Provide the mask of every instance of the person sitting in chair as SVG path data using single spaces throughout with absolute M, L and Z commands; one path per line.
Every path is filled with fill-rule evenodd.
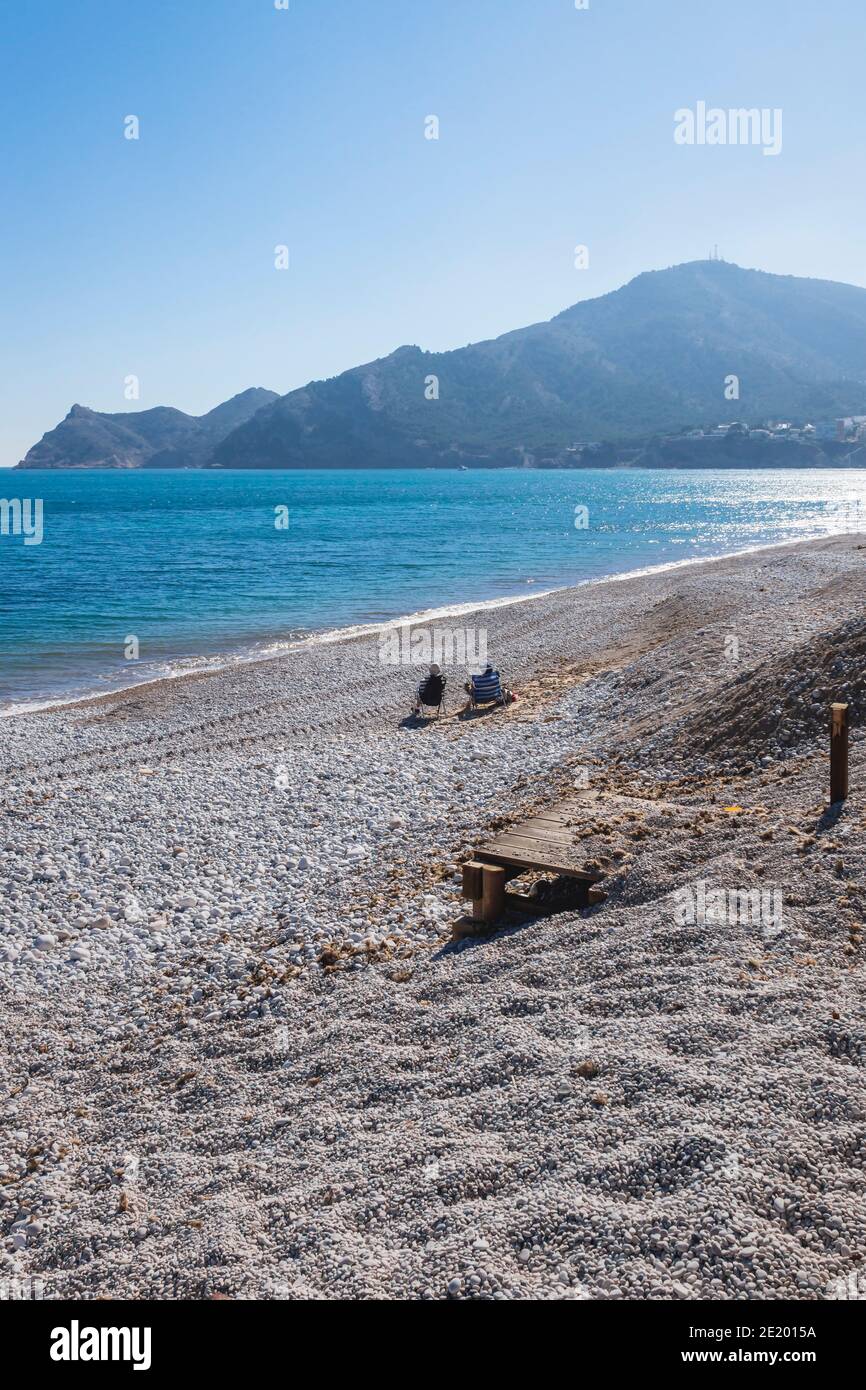
M 508 701 L 502 686 L 499 672 L 493 668 L 492 664 L 488 663 L 482 675 L 473 675 L 470 681 L 466 683 L 464 688 L 470 697 L 460 714 L 465 713 L 481 704 L 493 703 L 504 704 Z
M 426 706 L 438 709 L 442 702 L 446 679 L 438 665 L 434 663 L 430 665 L 429 674 L 421 683 L 418 688 L 416 701 L 413 712 L 416 716 L 420 715 L 422 706 Z

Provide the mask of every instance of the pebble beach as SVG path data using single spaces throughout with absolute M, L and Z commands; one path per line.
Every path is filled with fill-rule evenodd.
M 41 1280 L 45 1298 L 511 1300 L 815 1299 L 866 1297 L 864 914 L 866 910 L 866 759 L 860 713 L 866 693 L 866 538 L 850 534 L 559 590 L 531 600 L 460 613 L 458 626 L 485 630 L 488 654 L 518 695 L 515 704 L 459 718 L 466 671 L 448 668 L 447 709 L 439 721 L 408 717 L 421 668 L 382 663 L 376 634 L 301 644 L 280 658 L 164 682 L 0 720 L 0 1022 L 3 1078 L 0 1135 L 0 1279 Z M 577 858 L 603 871 L 607 901 L 455 942 L 450 928 L 463 911 L 459 867 L 494 831 L 579 792 Z M 683 920 L 681 904 L 700 887 L 781 895 L 774 922 Z M 829 808 L 828 705 L 837 699 L 851 704 L 851 796 Z

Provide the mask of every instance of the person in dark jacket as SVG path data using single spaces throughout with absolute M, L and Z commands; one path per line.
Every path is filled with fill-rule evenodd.
M 422 705 L 437 709 L 441 702 L 447 678 L 442 673 L 440 667 L 435 663 L 430 666 L 428 675 L 419 685 L 415 704 L 413 712 L 416 716 L 420 714 Z

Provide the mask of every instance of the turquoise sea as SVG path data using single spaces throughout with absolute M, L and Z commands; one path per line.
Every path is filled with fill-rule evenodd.
M 177 671 L 264 654 L 311 633 L 378 622 L 432 608 L 501 599 L 619 573 L 860 527 L 866 504 L 866 472 L 842 471 L 401 471 L 65 472 L 8 471 L 0 482 L 2 498 L 42 502 L 42 543 L 26 545 L 24 535 L 0 534 L 0 710 L 128 685 Z

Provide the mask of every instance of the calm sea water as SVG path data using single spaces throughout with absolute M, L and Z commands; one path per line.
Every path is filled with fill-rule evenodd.
M 0 479 L 1 495 L 43 499 L 43 543 L 27 546 L 21 536 L 0 535 L 0 709 L 124 685 L 211 661 L 241 659 L 312 632 L 379 621 L 429 608 L 526 593 L 621 572 L 847 529 L 866 505 L 866 472 L 840 471 L 403 471 L 10 472 Z M 125 656 L 130 638 L 138 638 L 140 658 L 136 663 Z M 588 508 L 588 526 L 577 528 L 575 508 Z M 288 508 L 288 527 L 279 528 L 277 508 Z

